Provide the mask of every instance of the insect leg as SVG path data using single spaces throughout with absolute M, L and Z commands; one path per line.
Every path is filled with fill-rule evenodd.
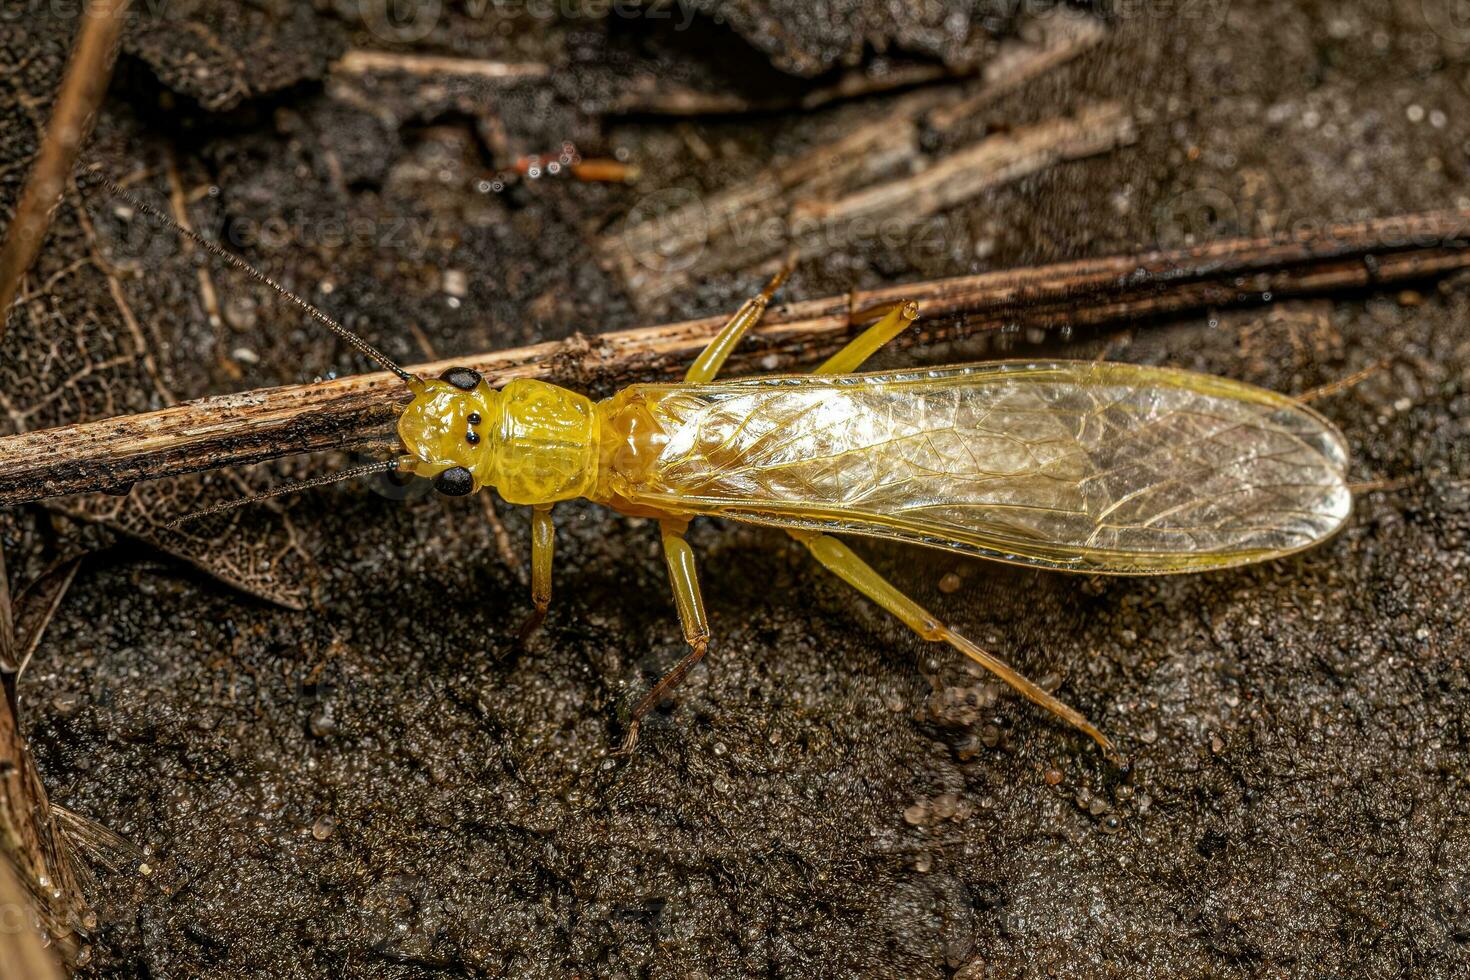
M 819 375 L 845 374 L 855 371 L 874 353 L 911 325 L 919 316 L 918 304 L 912 301 L 907 301 L 900 304 L 818 367 L 813 373 Z
M 531 530 L 532 546 L 532 597 L 535 609 L 521 629 L 520 640 L 525 641 L 540 627 L 546 617 L 552 593 L 552 572 L 554 552 L 555 532 L 550 505 L 534 507 Z
M 668 671 L 632 709 L 625 738 L 616 754 L 629 754 L 637 744 L 641 720 L 684 680 L 688 673 L 704 656 L 710 640 L 710 632 L 698 583 L 693 551 L 684 538 L 688 520 L 668 519 L 660 522 L 664 550 L 679 617 L 690 650 L 672 669 Z
M 713 380 L 731 353 L 748 330 L 760 321 L 772 297 L 789 276 L 792 269 L 792 264 L 789 260 L 776 274 L 759 294 L 744 303 L 709 344 L 692 363 L 685 376 L 685 383 L 703 383 Z
M 1030 700 L 1084 732 L 1096 741 L 1110 761 L 1121 764 L 1120 758 L 1110 740 L 1078 712 L 1041 688 L 1000 659 L 952 630 L 912 599 L 902 593 L 837 539 L 813 532 L 790 532 L 807 547 L 821 564 L 898 618 L 927 641 L 947 643 L 993 673 Z

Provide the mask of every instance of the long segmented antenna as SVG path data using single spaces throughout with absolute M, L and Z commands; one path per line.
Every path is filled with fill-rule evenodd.
M 394 460 L 363 465 L 332 474 L 287 484 L 262 493 L 225 502 L 172 520 L 162 526 L 167 530 L 174 530 L 182 525 L 199 519 L 239 508 L 267 499 L 306 490 L 363 476 L 391 472 L 397 469 L 400 461 Z
M 210 254 L 269 288 L 320 322 L 363 355 L 394 374 L 412 388 L 420 381 L 381 352 L 314 305 L 293 293 L 237 256 L 182 225 L 169 216 L 124 190 L 104 174 L 93 168 L 82 175 L 84 179 L 103 185 L 111 194 L 165 227 L 185 236 Z

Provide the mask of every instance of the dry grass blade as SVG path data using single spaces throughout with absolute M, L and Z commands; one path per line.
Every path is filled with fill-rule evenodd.
M 75 929 L 83 901 L 47 803 L 47 796 L 18 722 L 16 684 L 33 644 L 70 581 L 70 571 L 32 628 L 32 638 L 18 636 L 14 605 L 0 555 L 0 676 L 5 688 L 0 710 L 0 848 L 0 887 L 12 927 L 4 930 L 6 973 L 28 978 L 57 977 L 61 971 L 28 925 L 33 917 L 20 911 L 33 907 L 42 926 L 55 938 L 63 958 L 70 962 L 77 952 Z M 0 250 L 0 341 L 4 336 L 13 302 L 45 239 L 53 215 L 106 90 L 126 17 L 128 0 L 86 3 L 71 56 L 44 138 Z
M 51 568 L 27 587 L 16 604 L 16 612 L 13 624 L 15 635 L 15 651 L 16 662 L 14 672 L 19 683 L 47 628 L 70 588 L 80 564 L 80 559 L 71 559 Z
M 731 371 L 774 370 L 820 359 L 843 345 L 855 327 L 849 311 L 915 299 L 925 314 L 918 328 L 900 336 L 897 346 L 961 338 L 1016 327 L 1087 327 L 1195 309 L 1224 307 L 1422 279 L 1470 268 L 1470 211 L 1448 211 L 1402 216 L 1327 228 L 1317 235 L 1297 238 L 1225 239 L 1195 248 L 1132 254 L 911 284 L 857 294 L 793 303 L 774 311 L 731 360 Z M 0 504 L 13 504 L 327 449 L 359 446 L 386 433 L 406 396 L 402 386 L 391 374 L 379 373 L 204 399 L 150 412 L 0 438 Z M 705 345 L 724 321 L 716 317 L 458 358 L 497 385 L 516 377 L 546 378 L 576 387 L 595 389 L 674 375 Z M 442 362 L 416 367 L 421 376 L 434 376 L 453 364 Z
M 56 100 L 47 133 L 0 249 L 0 341 L 22 280 L 43 244 L 52 217 L 107 87 L 125 21 L 129 0 L 109 0 L 87 3 L 69 65 Z
M 50 817 L 48 797 L 16 719 L 14 674 L 3 675 L 5 694 L 0 710 L 0 846 L 6 858 L 0 865 L 8 865 L 27 892 L 40 919 L 69 961 L 76 953 L 76 927 L 83 914 L 83 899 L 63 842 Z

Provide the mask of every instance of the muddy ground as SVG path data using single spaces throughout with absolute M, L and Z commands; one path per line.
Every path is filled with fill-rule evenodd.
M 498 554 L 482 502 L 329 487 L 246 519 L 193 557 L 303 608 L 251 596 L 142 539 L 179 499 L 21 509 L 4 518 L 12 575 L 23 582 L 60 556 L 86 556 L 20 688 L 34 750 L 55 800 L 154 850 L 155 875 L 105 874 L 89 971 L 116 977 L 709 976 L 1458 978 L 1470 970 L 1470 559 L 1470 280 L 1403 289 L 1200 314 L 1106 332 L 886 356 L 889 363 L 1047 350 L 1198 368 L 1297 393 L 1389 359 L 1370 379 L 1318 403 L 1354 445 L 1353 479 L 1391 483 L 1361 496 L 1348 530 L 1314 552 L 1245 570 L 1183 579 L 1077 580 L 874 543 L 861 551 L 961 629 L 1009 655 L 1114 735 L 1133 765 L 1115 770 L 1086 741 L 904 630 L 827 576 L 778 533 L 704 522 L 693 531 L 716 640 L 709 659 L 647 727 L 636 757 L 613 762 L 619 711 L 683 651 L 652 529 L 579 504 L 562 506 L 552 618 L 523 650 L 514 642 L 529 590 Z M 759 261 L 648 301 L 594 245 L 656 194 L 719 192 L 887 110 L 891 94 L 802 110 L 774 107 L 852 70 L 867 78 L 897 64 L 969 72 L 1036 14 L 1029 5 L 796 4 L 751 0 L 656 21 L 645 7 L 594 17 L 529 5 L 449 5 L 425 24 L 377 23 L 371 4 L 139 5 L 89 156 L 161 204 L 174 184 L 196 226 L 247 232 L 237 249 L 404 361 L 730 310 L 760 282 Z M 855 240 L 801 265 L 786 295 L 802 296 L 1414 210 L 1470 206 L 1470 31 L 1448 2 L 1117 4 L 1100 47 L 1012 92 L 927 152 L 1117 99 L 1138 124 L 1133 144 L 1052 167 L 945 209 L 923 239 Z M 35 428 L 365 367 L 353 354 L 230 273 L 202 275 L 177 241 L 104 198 L 67 201 L 0 359 L 9 426 Z M 0 201 L 9 213 L 75 21 L 61 6 L 10 1 L 0 25 Z M 538 77 L 495 81 L 329 73 L 349 48 L 547 65 Z M 641 166 L 633 185 L 513 176 L 514 158 L 559 147 Z M 673 117 L 618 101 L 632 81 L 749 99 L 753 111 Z M 243 474 L 245 482 L 345 465 L 341 456 Z M 500 507 L 514 552 L 529 550 L 526 516 Z

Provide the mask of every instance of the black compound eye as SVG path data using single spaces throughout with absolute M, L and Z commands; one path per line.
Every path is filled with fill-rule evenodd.
M 436 490 L 440 493 L 447 496 L 462 496 L 470 494 L 473 490 L 474 481 L 472 475 L 466 467 L 454 467 L 443 471 L 434 478 L 433 483 Z
M 482 376 L 474 370 L 462 367 L 452 367 L 441 374 L 440 379 L 460 389 L 467 391 L 474 390 L 481 382 Z
M 478 425 L 481 423 L 482 419 L 481 415 L 477 412 L 471 412 L 465 417 L 469 425 Z

